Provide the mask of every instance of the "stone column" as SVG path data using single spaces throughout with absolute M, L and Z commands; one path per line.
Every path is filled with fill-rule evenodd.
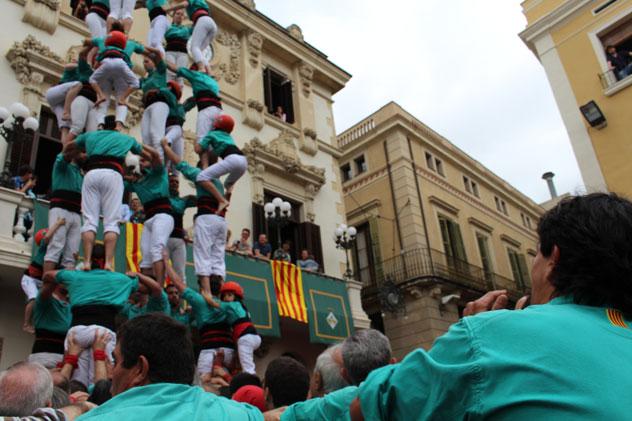
M 347 279 L 346 284 L 349 300 L 353 321 L 354 327 L 357 329 L 365 329 L 370 328 L 371 321 L 362 306 L 361 293 L 362 287 L 361 283 L 352 279 Z
M 263 44 L 264 40 L 262 35 L 255 31 L 250 30 L 242 34 L 242 45 L 246 45 L 246 48 L 242 48 L 243 77 L 242 88 L 242 97 L 245 98 L 246 105 L 244 109 L 244 116 L 243 123 L 253 128 L 258 131 L 262 129 L 265 123 L 265 113 L 263 79 L 263 70 L 261 60 Z

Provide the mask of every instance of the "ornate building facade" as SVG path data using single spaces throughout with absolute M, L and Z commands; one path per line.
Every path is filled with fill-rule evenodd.
M 345 218 L 338 162 L 341 153 L 337 146 L 332 108 L 332 96 L 344 87 L 351 75 L 328 60 L 326 56 L 305 41 L 299 26 L 282 27 L 257 11 L 252 0 L 215 0 L 208 3 L 219 30 L 213 44 L 213 71 L 220 85 L 224 111 L 234 117 L 237 123 L 233 136 L 250 161 L 248 172 L 239 182 L 231 200 L 228 222 L 235 240 L 243 227 L 252 229 L 253 239 L 260 233 L 269 233 L 274 247 L 277 239 L 263 217 L 263 203 L 277 196 L 289 201 L 293 208 L 291 221 L 284 227 L 281 237 L 292 241 L 292 256 L 295 260 L 303 247 L 314 254 L 327 275 L 340 278 L 344 270 L 344 254 L 334 247 L 334 230 Z M 70 0 L 2 0 L 1 23 L 4 35 L 0 40 L 0 73 L 4 82 L 0 94 L 0 105 L 6 106 L 18 100 L 28 106 L 40 120 L 40 129 L 31 143 L 11 148 L 0 139 L 0 162 L 10 161 L 7 168 L 14 169 L 20 164 L 32 164 L 40 180 L 36 193 L 45 194 L 53 158 L 61 149 L 59 135 L 44 98 L 47 88 L 59 80 L 64 63 L 76 55 L 83 40 L 89 36 L 85 23 L 71 15 Z M 4 342 L 0 368 L 30 345 L 28 336 L 19 331 L 22 301 L 19 286 L 20 273 L 30 260 L 30 245 L 15 244 L 13 226 L 0 233 L 0 336 Z M 368 327 L 368 320 L 360 305 L 360 285 L 350 280 L 347 285 L 355 327 Z M 3 189 L 0 203 L 7 215 L 26 211 L 33 206 L 20 195 Z M 134 25 L 129 37 L 142 42 L 146 40 L 148 26 L 147 9 L 137 9 L 134 13 Z M 142 113 L 139 95 L 131 97 L 128 120 L 129 132 L 140 141 L 139 123 Z M 196 110 L 187 114 L 185 159 L 195 164 L 193 145 Z M 182 195 L 193 191 L 193 186 L 183 181 L 181 185 Z M 287 116 L 284 121 L 273 114 L 279 105 Z M 185 217 L 185 226 L 191 226 L 194 210 L 189 210 Z M 140 59 L 136 56 L 134 71 L 140 74 L 142 70 Z M 183 99 L 191 95 L 188 84 L 183 91 Z

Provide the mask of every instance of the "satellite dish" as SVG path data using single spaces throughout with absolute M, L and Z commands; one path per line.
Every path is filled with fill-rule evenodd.
M 210 45 L 206 48 L 202 50 L 202 54 L 205 61 L 206 61 L 210 64 L 214 56 L 214 51 L 211 43 Z M 190 58 L 194 61 L 192 52 L 191 47 L 192 42 L 192 38 L 188 38 L 190 39 L 187 42 L 187 51 Z

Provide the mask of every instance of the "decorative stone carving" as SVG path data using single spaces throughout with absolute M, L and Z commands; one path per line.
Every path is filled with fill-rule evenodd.
M 264 116 L 264 112 L 265 106 L 258 101 L 253 99 L 249 99 L 246 103 L 245 112 L 243 123 L 257 130 L 261 130 L 265 123 Z
M 260 162 L 249 162 L 248 170 L 251 175 L 251 180 L 253 196 L 252 197 L 253 202 L 263 205 L 264 203 L 264 178 L 266 169 L 264 164 Z
M 305 63 L 302 63 L 299 68 L 299 74 L 301 82 L 302 91 L 306 99 L 311 94 L 312 90 L 312 82 L 313 78 L 314 68 L 309 65 Z
M 228 83 L 232 85 L 236 84 L 240 77 L 240 59 L 241 43 L 237 35 L 229 33 L 225 31 L 220 31 L 214 40 L 221 45 L 229 48 L 229 56 L 228 63 L 222 62 L 211 66 L 217 80 L 223 79 Z
M 263 44 L 263 37 L 260 33 L 253 31 L 249 31 L 247 38 L 248 49 L 249 57 L 249 62 L 253 68 L 259 66 L 260 60 L 261 52 Z
M 263 144 L 258 138 L 254 138 L 241 149 L 248 159 L 249 165 L 249 170 L 256 168 L 255 165 L 260 163 L 264 164 L 266 169 L 275 170 L 295 180 L 301 184 L 313 184 L 316 192 L 320 189 L 325 182 L 325 169 L 309 165 L 305 165 L 301 162 L 295 142 L 295 136 L 289 131 L 282 131 L 276 139 L 274 139 L 267 144 Z
M 255 1 L 253 0 L 237 0 L 239 3 L 243 5 L 252 10 L 255 10 L 256 8 Z
M 16 72 L 16 77 L 21 84 L 28 85 L 31 81 L 31 74 L 36 65 L 44 65 L 44 70 L 50 72 L 45 76 L 52 76 L 51 79 L 59 77 L 54 73 L 60 74 L 62 67 L 62 61 L 61 57 L 51 51 L 49 47 L 45 46 L 32 35 L 28 35 L 22 42 L 15 42 L 6 55 L 6 57 L 11 67 Z
M 126 125 L 130 128 L 135 126 L 140 123 L 144 110 L 142 102 L 142 92 L 137 90 L 129 97 L 128 102 L 128 109 L 129 111 L 127 116 Z
M 59 21 L 60 11 L 60 0 L 26 0 L 24 8 L 24 15 L 22 21 L 30 24 L 51 34 L 55 32 Z
M 305 209 L 305 213 L 306 217 L 312 224 L 315 220 L 316 216 L 314 209 L 314 201 L 315 197 L 319 190 L 317 186 L 309 182 L 305 187 L 305 195 L 306 199 L 304 203 Z
M 311 156 L 315 156 L 318 151 L 317 134 L 314 130 L 306 127 L 303 131 L 303 136 L 300 137 L 299 142 L 299 147 L 301 151 Z
M 303 35 L 302 30 L 298 25 L 294 24 L 293 24 L 289 26 L 288 25 L 287 30 L 292 37 L 304 43 L 304 39 Z

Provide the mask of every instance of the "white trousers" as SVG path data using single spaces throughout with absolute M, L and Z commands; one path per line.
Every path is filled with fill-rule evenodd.
M 167 242 L 167 248 L 171 261 L 173 267 L 175 272 L 179 275 L 183 282 L 186 284 L 186 244 L 184 240 L 180 238 L 169 238 Z
M 89 79 L 90 83 L 97 83 L 107 97 L 113 93 L 118 100 L 129 87 L 136 88 L 140 87 L 139 80 L 123 59 L 119 58 L 106 58 L 101 61 L 100 66 L 95 70 Z M 127 106 L 117 104 L 116 109 L 116 121 L 124 124 L 128 110 Z M 99 124 L 104 124 L 105 113 L 99 114 Z
M 65 218 L 65 224 L 59 227 L 49 242 L 44 261 L 58 263 L 61 257 L 62 259 L 61 263 L 64 268 L 72 270 L 75 266 L 75 254 L 78 253 L 81 239 L 81 218 L 80 214 L 56 207 L 50 209 L 48 216 L 48 227 L 52 226 L 59 218 Z
M 204 58 L 202 51 L 207 48 L 214 38 L 217 32 L 217 26 L 213 19 L 209 16 L 203 16 L 198 18 L 194 26 L 191 38 L 191 52 L 195 63 L 204 63 L 204 65 L 208 65 L 208 61 Z
M 85 18 L 85 22 L 91 34 L 91 38 L 104 38 L 107 33 L 107 25 L 105 20 L 100 16 L 96 13 L 91 12 L 87 14 Z
M 196 124 L 196 129 L 197 141 L 198 143 L 211 131 L 214 126 L 215 119 L 222 114 L 222 110 L 218 107 L 212 106 L 204 109 L 198 112 Z
M 188 67 L 189 59 L 188 54 L 184 52 L 174 51 L 166 51 L 166 61 L 173 64 L 178 68 L 183 67 Z M 176 77 L 175 73 L 169 70 L 167 74 L 168 80 L 177 80 L 181 87 L 185 86 L 184 85 L 184 78 L 180 77 Z
M 39 289 L 42 285 L 42 281 L 38 279 L 33 278 L 26 274 L 23 274 L 21 281 L 21 286 L 23 290 L 27 297 L 27 301 L 30 301 L 36 299 Z
M 38 353 L 33 353 L 28 356 L 27 362 L 32 363 L 37 363 L 41 364 L 48 369 L 53 369 L 57 367 L 58 363 L 62 363 L 64 355 L 62 354 L 46 352 L 40 352 Z
M 148 34 L 148 45 L 153 48 L 158 49 L 161 53 L 164 58 L 165 52 L 163 44 L 163 39 L 165 34 L 169 27 L 170 23 L 165 15 L 160 15 L 151 20 L 150 27 Z
M 135 0 L 110 0 L 110 12 L 109 16 L 117 20 L 129 19 L 133 19 L 132 15 L 135 5 Z
M 85 131 L 89 132 L 97 130 L 102 114 L 104 119 L 108 104 L 107 101 L 99 104 L 98 108 L 94 108 L 94 102 L 83 96 L 77 96 L 73 101 L 71 105 L 71 127 L 70 132 L 76 135 L 78 135 Z
M 260 347 L 261 343 L 261 337 L 256 334 L 247 334 L 240 337 L 237 342 L 239 359 L 242 371 L 252 374 L 256 374 L 254 359 L 254 351 Z
M 197 368 L 197 372 L 199 376 L 212 372 L 213 363 L 215 356 L 220 349 L 224 352 L 224 366 L 230 366 L 234 357 L 234 349 L 230 348 L 223 348 L 206 349 L 202 350 L 198 358 Z
M 247 171 L 247 159 L 244 155 L 232 154 L 223 159 L 219 160 L 218 162 L 208 167 L 198 174 L 196 181 L 209 181 L 213 179 L 218 179 L 223 175 L 228 174 L 228 176 L 224 182 L 225 189 L 233 186 L 238 180 Z
M 159 213 L 144 222 L 141 240 L 141 249 L 142 259 L 140 265 L 141 268 L 151 268 L 154 263 L 162 260 L 162 251 L 166 246 L 174 226 L 174 220 L 171 215 L 164 213 Z
M 164 152 L 160 142 L 165 136 L 165 128 L 166 122 L 169 112 L 169 106 L 164 102 L 155 102 L 144 110 L 141 121 L 141 134 L 143 143 L 148 145 L 156 149 L 160 155 L 161 160 L 164 164 Z
M 177 156 L 181 158 L 183 154 L 184 148 L 183 131 L 181 126 L 177 125 L 172 125 L 167 127 L 165 132 L 165 136 L 171 147 Z M 175 169 L 175 165 L 170 165 L 173 167 L 169 169 L 176 174 L 180 173 Z M 162 150 L 162 148 L 159 149 Z
M 225 249 L 227 230 L 227 224 L 224 218 L 217 215 L 206 214 L 198 216 L 195 220 L 193 253 L 196 275 L 201 276 L 219 275 L 225 278 Z
M 85 175 L 82 187 L 82 208 L 84 219 L 84 224 L 81 231 L 84 232 L 89 231 L 96 232 L 98 227 L 99 220 L 99 216 L 103 215 L 104 232 L 112 232 L 119 234 L 119 230 L 120 208 L 122 203 L 124 188 L 122 176 L 116 171 L 109 169 L 100 168 L 91 170 Z
M 75 81 L 56 85 L 48 89 L 46 93 L 46 100 L 55 114 L 56 116 L 59 128 L 66 127 L 70 127 L 69 122 L 62 119 L 65 99 L 69 90 L 81 84 L 81 82 Z
M 77 380 L 88 387 L 94 382 L 94 364 L 92 346 L 97 332 L 102 333 L 105 331 L 109 332 L 110 338 L 106 345 L 105 352 L 110 362 L 113 362 L 112 353 L 116 344 L 116 333 L 105 327 L 97 325 L 79 325 L 71 328 L 66 335 L 65 346 L 65 350 L 68 351 L 68 337 L 72 334 L 76 343 L 84 349 L 79 355 L 78 366 L 74 371 L 72 376 L 72 380 Z

